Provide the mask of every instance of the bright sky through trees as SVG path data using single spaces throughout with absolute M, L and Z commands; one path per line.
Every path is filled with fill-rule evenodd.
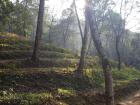
M 73 0 L 50 0 L 45 4 L 49 5 L 50 9 L 50 11 L 54 11 L 52 12 L 59 17 L 61 16 L 61 12 L 65 9 L 70 6 Z M 128 20 L 128 25 L 127 23 L 126 28 L 131 29 L 129 30 L 136 32 L 140 30 L 138 28 L 140 27 L 139 23 L 140 25 L 140 14 L 138 14 L 137 10 L 139 9 L 134 7 L 136 7 L 136 5 L 135 3 L 133 7 L 135 8 L 135 9 L 133 9 L 131 14 L 127 20 Z M 78 13 L 81 19 L 82 17 L 83 19 L 83 13 L 84 13 L 83 9 L 85 5 L 85 0 L 76 0 L 76 4 L 78 8 Z M 115 0 L 116 5 L 114 9 L 117 13 L 118 12 L 120 7 L 120 2 L 118 2 L 122 0 Z M 130 8 L 131 6 L 129 6 L 129 10 Z M 133 0 L 129 0 L 131 1 Z M 128 9 L 127 7 L 126 9 Z
M 61 15 L 63 10 L 69 7 L 70 7 L 70 4 L 71 6 L 73 0 L 47 0 L 46 2 L 46 6 L 50 7 L 49 8 L 49 12 L 53 14 L 55 17 L 59 18 Z M 126 28 L 129 29 L 134 32 L 140 32 L 140 13 L 136 12 L 140 10 L 136 7 L 137 5 L 138 4 L 134 4 L 133 7 L 134 8 L 131 13 L 131 14 L 127 20 L 128 24 L 127 22 Z M 76 0 L 76 3 L 78 10 L 79 17 L 82 18 L 80 19 L 84 18 L 84 12 L 85 0 Z M 114 0 L 116 4 L 114 10 L 114 11 L 119 12 L 121 2 L 120 4 L 120 1 L 122 0 Z M 129 0 L 129 1 L 130 3 L 126 9 L 123 10 L 126 11 L 130 9 L 131 2 L 130 1 L 134 1 L 133 0 Z M 16 0 L 11 0 L 14 1 Z M 134 0 L 135 1 L 137 0 Z
M 52 13 L 58 17 L 60 17 L 63 10 L 69 7 L 70 7 L 71 3 L 72 5 L 73 0 L 50 0 L 46 2 L 46 5 L 50 6 L 49 7 L 49 11 L 54 12 Z M 85 5 L 85 0 L 76 0 L 76 4 L 78 9 L 78 13 L 81 18 L 83 18 L 83 9 Z

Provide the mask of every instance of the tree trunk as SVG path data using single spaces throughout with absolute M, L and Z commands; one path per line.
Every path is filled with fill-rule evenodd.
M 24 19 L 23 30 L 24 32 L 23 33 L 25 37 L 27 37 L 26 32 L 26 17 L 25 19 L 26 14 L 27 4 L 27 0 L 25 0 L 25 5 L 24 9 L 25 7 L 24 14 Z
M 87 22 L 85 22 L 85 24 L 84 37 L 82 43 L 81 54 L 79 64 L 76 72 L 76 76 L 81 77 L 83 76 L 83 72 L 85 61 L 85 59 L 87 48 L 88 36 L 88 32 L 89 28 Z
M 43 23 L 44 9 L 45 0 L 40 0 L 39 10 L 38 15 L 37 27 L 36 34 L 35 42 L 33 52 L 31 60 L 35 62 L 38 61 L 39 57 L 38 59 L 39 47 L 41 38 L 43 30 Z
M 8 25 L 8 32 L 11 33 L 12 33 L 12 20 L 11 22 L 12 18 L 10 18 Z
M 115 29 L 117 28 L 114 28 L 113 21 L 113 19 L 109 11 L 110 18 L 112 29 L 113 30 L 116 37 L 115 42 L 116 40 L 115 44 L 115 48 L 117 56 L 118 63 L 117 67 L 118 65 L 118 70 L 122 69 L 121 68 L 121 59 L 120 55 L 119 46 L 120 38 L 123 33 L 123 31 L 120 27 L 121 27 L 121 20 L 120 22 L 119 28 Z
M 63 36 L 64 43 L 63 47 L 66 48 L 66 43 L 68 39 L 68 35 L 70 35 L 68 33 L 71 23 L 69 19 L 70 16 L 71 18 L 72 13 L 73 12 L 71 12 L 67 19 L 67 23 L 66 30 L 64 27 Z
M 92 38 L 88 37 L 90 38 L 89 41 L 89 42 L 86 55 L 90 54 L 90 52 L 89 54 L 92 42 Z
M 118 62 L 118 70 L 122 69 L 121 68 L 121 60 L 119 48 L 119 36 L 116 36 L 116 50 Z
M 109 65 L 109 61 L 106 57 L 104 53 L 103 48 L 101 44 L 101 41 L 99 37 L 99 32 L 98 34 L 97 29 L 95 25 L 96 21 L 95 23 L 94 18 L 92 15 L 92 10 L 89 3 L 87 2 L 85 13 L 86 20 L 88 21 L 90 28 L 92 38 L 94 43 L 97 50 L 102 63 L 102 67 L 104 72 L 105 84 L 105 91 L 106 105 L 114 105 L 114 97 L 113 82 L 111 68 L 110 63 Z
M 52 30 L 52 26 L 54 21 L 54 17 L 52 15 L 51 25 L 50 23 L 49 29 L 49 33 L 48 36 L 50 45 L 52 43 L 51 36 Z
M 77 6 L 76 5 L 75 0 L 73 0 L 75 12 L 76 14 L 76 16 L 78 23 L 79 28 L 82 41 L 83 41 L 84 37 L 83 39 L 83 34 L 80 21 L 77 10 Z

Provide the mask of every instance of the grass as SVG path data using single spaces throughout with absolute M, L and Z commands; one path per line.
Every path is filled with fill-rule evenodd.
M 70 50 L 66 49 L 58 48 L 52 45 L 42 43 L 41 45 L 40 60 L 40 64 L 35 68 L 32 67 L 35 67 L 27 58 L 31 56 L 33 43 L 29 40 L 27 40 L 14 34 L 6 33 L 0 33 L 1 40 L 0 41 L 0 50 L 1 48 L 0 57 L 1 58 L 0 67 L 5 69 L 0 70 L 0 105 L 95 105 L 100 105 L 99 103 L 103 97 L 102 95 L 96 96 L 95 91 L 99 91 L 102 93 L 104 90 L 104 77 L 102 69 L 99 63 L 99 57 L 87 57 L 85 67 L 84 74 L 85 78 L 78 78 L 73 75 L 73 72 L 76 70 L 79 59 L 77 55 L 72 54 Z M 121 87 L 130 83 L 131 82 L 140 78 L 140 72 L 134 68 L 128 67 L 123 66 L 122 70 L 117 70 L 116 66 L 116 62 L 111 61 L 113 77 L 115 82 L 113 82 L 115 89 Z M 122 90 L 117 93 L 122 93 Z M 131 87 L 135 88 L 134 86 Z
M 8 93 L 3 96 L 0 95 L 0 104 L 3 105 L 74 105 L 72 104 L 79 105 L 83 105 L 83 100 L 80 101 L 81 97 L 79 97 L 75 95 L 74 94 L 72 90 L 60 89 L 58 89 L 58 93 L 50 93 L 46 92 L 42 93 L 15 93 L 5 92 Z
M 4 86 L 4 83 L 6 86 L 9 85 L 13 86 L 13 83 L 15 86 L 16 82 L 18 84 L 24 83 L 21 85 L 28 85 L 32 84 L 34 86 L 43 86 L 47 88 L 49 87 L 46 85 L 51 84 L 53 88 L 54 87 L 71 87 L 75 89 L 89 88 L 90 86 L 94 86 L 91 88 L 96 88 L 103 87 L 104 81 L 103 73 L 102 72 L 101 68 L 97 68 L 96 70 L 92 70 L 91 68 L 85 70 L 85 74 L 87 78 L 88 76 L 88 80 L 83 80 L 73 77 L 73 75 L 72 74 L 75 69 L 76 68 L 63 68 L 59 67 L 41 68 L 34 68 L 27 69 L 29 68 L 21 69 L 13 69 L 11 66 L 11 69 L 7 70 L 1 70 L 0 74 L 0 78 L 1 82 Z M 115 69 L 113 71 L 114 85 L 117 86 L 123 85 L 124 83 L 128 83 L 132 81 L 137 80 L 140 78 L 140 72 L 133 68 L 128 68 L 126 67 L 119 71 Z M 88 83 L 85 82 L 89 81 L 88 82 Z M 81 81 L 83 82 L 80 82 Z M 45 83 L 47 84 L 44 84 Z
M 57 91 L 59 95 L 68 96 L 66 97 L 72 96 L 76 96 L 76 94 L 75 90 L 74 90 L 70 88 L 58 88 Z
M 0 91 L 1 89 L 0 96 L 0 102 L 4 105 L 8 105 L 12 104 L 17 105 L 74 105 L 90 105 L 86 99 L 84 98 L 87 97 L 92 103 L 95 96 L 90 93 L 86 96 L 86 91 L 84 94 L 84 91 L 92 89 L 93 90 L 101 90 L 103 91 L 104 84 L 102 71 L 100 67 L 96 67 L 93 69 L 89 68 L 85 70 L 85 74 L 88 79 L 83 79 L 74 77 L 72 74 L 75 69 L 76 68 L 62 68 L 55 67 L 51 68 L 36 68 L 26 69 L 28 68 L 22 69 L 14 69 L 16 70 L 10 69 L 8 70 L 4 69 L 0 71 Z M 116 70 L 118 69 L 113 69 L 114 85 L 116 87 L 123 86 L 125 81 L 125 85 L 134 80 L 138 80 L 140 76 L 140 72 L 133 68 L 124 67 L 121 71 Z M 122 78 L 118 77 L 122 76 Z M 9 102 L 10 104 L 7 103 Z
M 126 68 L 120 69 L 122 70 L 117 70 L 115 69 L 113 73 L 115 81 L 116 80 L 136 80 L 140 78 L 140 72 L 134 68 L 124 67 Z
M 18 50 L 16 51 L 1 51 L 0 54 L 0 59 L 4 60 L 5 59 L 19 59 L 30 58 L 32 54 L 33 51 L 24 51 Z M 73 54 L 62 53 L 58 52 L 50 51 L 40 51 L 39 56 L 41 58 L 77 58 L 79 57 Z
M 12 59 L 8 60 L 4 60 L 0 62 L 0 68 L 6 68 L 6 69 L 10 67 L 12 66 L 10 65 L 15 65 L 15 67 L 20 68 L 24 68 L 39 67 L 37 68 L 42 67 L 42 68 L 51 67 L 63 67 L 67 68 L 70 67 L 74 67 L 76 70 L 78 63 L 79 60 L 78 59 L 74 59 L 68 58 L 70 59 L 64 58 L 54 58 L 56 59 L 52 58 L 50 59 L 48 58 L 40 59 L 40 61 L 38 65 L 34 64 L 28 57 L 28 59 L 26 58 L 24 59 L 18 59 L 10 60 Z M 87 60 L 85 64 L 85 68 L 97 66 L 95 65 L 99 65 L 95 62 L 93 61 L 95 60 Z
M 33 41 L 28 38 L 28 39 L 22 36 L 17 35 L 12 33 L 0 32 L 0 48 L 1 52 L 3 50 L 30 50 L 34 49 L 32 48 L 34 43 L 34 41 Z M 41 43 L 40 50 L 54 51 L 57 52 L 71 54 L 72 52 L 68 49 L 59 48 L 55 46 L 48 44 L 44 44 L 42 41 Z
M 1 91 L 0 99 L 0 103 L 6 104 L 11 103 L 9 104 L 24 105 L 38 105 L 39 102 L 40 105 L 43 104 L 47 103 L 48 99 L 52 99 L 50 98 L 54 99 L 53 98 L 52 94 L 47 92 L 39 93 L 17 93 L 13 91 Z
M 126 84 L 127 84 L 132 81 L 140 79 L 140 73 L 137 69 L 129 67 L 124 67 L 120 70 L 116 69 L 118 68 L 113 68 L 112 72 L 114 81 L 114 86 L 117 86 L 115 87 L 120 86 Z M 102 70 L 102 68 L 98 67 L 94 67 L 94 69 L 88 69 L 85 71 L 85 75 L 90 79 L 90 81 L 94 83 L 95 87 L 104 87 L 104 76 Z
M 86 89 L 90 87 L 90 85 L 86 80 L 74 77 L 73 76 L 71 73 L 71 71 L 75 70 L 73 68 L 69 68 L 70 72 L 67 72 L 63 69 L 65 68 L 51 68 L 49 69 L 37 69 L 29 70 L 25 69 L 19 70 L 12 71 L 14 70 L 1 70 L 0 75 L 0 84 L 0 89 L 2 94 L 0 94 L 0 104 L 8 105 L 8 103 L 16 105 L 71 105 L 74 103 L 82 103 L 78 100 L 82 99 L 77 95 L 77 91 L 81 91 Z

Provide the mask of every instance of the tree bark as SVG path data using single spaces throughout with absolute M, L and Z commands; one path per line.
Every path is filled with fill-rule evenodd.
M 118 66 L 118 70 L 122 69 L 121 68 L 121 58 L 119 48 L 119 44 L 121 36 L 122 33 L 123 35 L 123 31 L 120 27 L 121 27 L 121 20 L 120 22 L 119 28 L 115 29 L 113 23 L 113 19 L 109 11 L 111 25 L 113 31 L 116 37 L 115 42 L 115 48 L 117 56 L 118 65 L 116 66 Z M 121 31 L 121 32 L 120 33 L 120 31 Z
M 81 77 L 83 77 L 83 73 L 85 61 L 85 58 L 87 50 L 88 34 L 89 28 L 87 22 L 85 22 L 85 24 L 84 37 L 82 43 L 81 54 L 79 64 L 76 72 L 76 76 Z
M 37 62 L 39 58 L 38 59 L 39 47 L 41 38 L 43 30 L 43 23 L 44 9 L 45 0 L 40 0 L 39 10 L 38 15 L 37 27 L 36 34 L 35 42 L 33 52 L 31 60 L 35 62 Z
M 49 29 L 49 33 L 48 36 L 50 45 L 52 43 L 51 36 L 52 31 L 52 27 L 54 20 L 54 16 L 52 16 L 51 24 L 50 24 Z
M 26 32 L 26 18 L 25 17 L 26 15 L 27 3 L 28 5 L 27 0 L 25 0 L 25 4 L 24 9 L 25 7 L 24 14 L 24 19 L 23 30 L 24 32 L 23 33 L 25 37 L 27 37 Z
M 76 5 L 75 0 L 73 0 L 74 7 L 76 15 L 76 16 L 78 23 L 79 28 L 82 41 L 83 41 L 84 37 L 83 39 L 83 34 L 80 21 L 77 10 L 77 6 Z
M 111 68 L 110 63 L 109 65 L 109 61 L 106 57 L 104 53 L 100 38 L 99 39 L 99 34 L 97 29 L 95 25 L 94 16 L 92 14 L 92 10 L 90 6 L 90 4 L 91 3 L 87 2 L 85 13 L 86 20 L 87 20 L 90 27 L 91 35 L 94 43 L 97 50 L 102 63 L 102 67 L 104 72 L 105 84 L 105 91 L 106 105 L 114 105 L 114 97 L 113 82 Z
M 89 41 L 89 42 L 86 55 L 90 54 L 90 52 L 89 54 L 92 42 L 92 38 L 88 37 L 90 38 Z
M 119 48 L 119 40 L 120 42 L 119 36 L 116 36 L 116 50 L 118 62 L 118 70 L 122 69 L 121 68 L 121 60 Z
M 62 47 L 66 48 L 66 43 L 68 35 L 68 32 L 70 24 L 69 19 L 66 27 L 66 28 L 63 33 L 63 36 L 64 40 L 63 38 L 64 42 L 64 46 Z

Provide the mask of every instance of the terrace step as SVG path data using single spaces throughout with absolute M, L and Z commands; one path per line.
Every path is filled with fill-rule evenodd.
M 30 50 L 26 51 L 22 50 L 24 51 L 18 50 L 14 51 L 0 51 L 0 60 L 9 59 L 20 59 L 27 58 L 31 57 L 32 53 L 32 51 Z M 72 54 L 68 53 L 64 53 L 52 51 L 40 51 L 39 56 L 41 58 L 76 58 L 79 56 Z
M 80 59 L 71 59 L 65 58 L 61 59 L 63 58 L 57 58 L 59 59 L 53 58 L 49 59 L 43 58 L 45 59 L 40 59 L 39 64 L 36 64 L 31 61 L 27 59 L 16 59 L 12 60 L 14 59 L 4 60 L 0 61 L 0 68 L 23 68 L 38 67 L 43 67 L 41 68 L 50 67 L 66 67 L 64 68 L 73 67 L 77 67 L 79 60 Z M 89 59 L 86 59 L 85 67 L 92 67 L 98 64 L 98 63 L 93 60 Z

